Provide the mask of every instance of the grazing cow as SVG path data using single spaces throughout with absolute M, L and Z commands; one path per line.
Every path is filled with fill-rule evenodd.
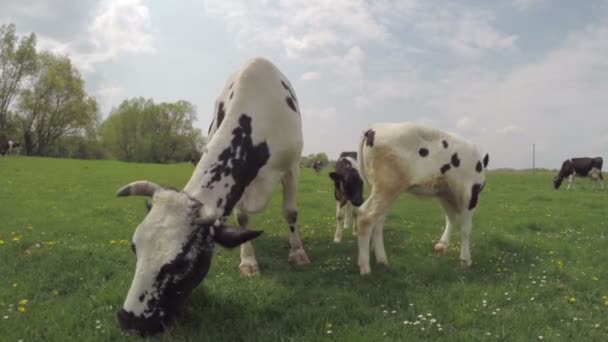
M 553 180 L 555 189 L 559 189 L 563 181 L 567 176 L 568 180 L 568 184 L 567 189 L 573 188 L 575 187 L 574 180 L 575 176 L 582 177 L 590 177 L 593 183 L 592 188 L 595 188 L 596 183 L 600 183 L 601 188 L 604 189 L 604 182 L 602 172 L 603 159 L 600 157 L 591 158 L 587 157 L 582 157 L 580 158 L 573 158 L 564 161 L 558 174 Z
M 21 146 L 20 142 L 9 140 L 1 143 L 0 144 L 0 153 L 4 156 L 8 154 L 8 155 L 17 154 L 17 156 L 20 152 Z
M 262 233 L 247 230 L 249 216 L 266 208 L 277 184 L 282 182 L 283 194 L 283 215 L 288 224 L 291 249 L 289 259 L 299 265 L 310 263 L 298 233 L 296 197 L 299 173 L 299 164 L 303 143 L 299 106 L 290 82 L 269 60 L 256 58 L 249 61 L 237 72 L 229 78 L 215 105 L 215 115 L 209 130 L 209 139 L 201 159 L 184 189 L 180 191 L 164 188 L 148 181 L 138 181 L 120 188 L 117 196 L 140 195 L 152 196 L 149 212 L 134 233 L 132 244 L 137 260 L 135 275 L 123 306 L 118 315 L 120 326 L 126 330 L 136 330 L 144 334 L 160 332 L 179 313 L 192 290 L 203 280 L 209 269 L 215 243 L 228 247 L 241 246 L 240 272 L 247 277 L 260 273 L 250 240 Z M 226 227 L 225 222 L 235 208 L 239 228 Z
M 336 213 L 337 221 L 334 242 L 338 243 L 341 241 L 343 229 L 352 228 L 352 234 L 357 235 L 355 220 L 355 211 L 353 206 L 359 207 L 363 202 L 363 182 L 358 172 L 357 157 L 357 152 L 342 152 L 337 161 L 335 167 L 335 171 L 329 173 L 329 177 L 333 180 L 335 188 L 334 191 L 336 202 Z
M 319 160 L 317 160 L 313 163 L 312 167 L 318 175 L 321 171 L 325 165 L 324 165 L 323 161 Z
M 489 161 L 487 153 L 484 158 L 474 145 L 449 133 L 435 129 L 408 123 L 382 123 L 372 125 L 361 137 L 359 151 L 359 170 L 363 178 L 371 187 L 370 196 L 359 209 L 357 215 L 359 256 L 358 261 L 361 276 L 371 273 L 369 262 L 370 238 L 373 245 L 377 263 L 388 264 L 383 241 L 383 228 L 388 210 L 403 192 L 411 193 L 417 196 L 437 198 L 445 213 L 446 221 L 444 232 L 434 249 L 436 255 L 441 255 L 447 250 L 452 228 L 456 224 L 461 224 L 461 248 L 460 257 L 463 264 L 467 266 L 471 265 L 469 238 L 474 210 L 477 206 L 479 195 L 485 184 L 485 171 Z

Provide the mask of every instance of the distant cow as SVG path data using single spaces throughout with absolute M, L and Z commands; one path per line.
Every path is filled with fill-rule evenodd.
M 261 211 L 267 206 L 278 183 L 282 183 L 283 193 L 282 213 L 288 227 L 290 250 L 288 259 L 298 265 L 308 264 L 309 260 L 298 233 L 296 199 L 299 174 L 299 163 L 303 146 L 301 117 L 295 93 L 289 81 L 274 64 L 264 58 L 254 58 L 229 78 L 216 102 L 214 118 L 209 129 L 208 144 L 189 181 L 182 191 L 163 187 L 147 181 L 133 182 L 119 189 L 117 196 L 142 195 L 151 197 L 149 212 L 135 230 L 132 241 L 133 250 L 137 258 L 135 274 L 124 303 L 117 315 L 120 327 L 125 330 L 136 330 L 143 334 L 160 332 L 180 314 L 190 293 L 205 277 L 209 269 L 216 244 L 228 247 L 241 246 L 240 272 L 247 277 L 259 274 L 259 269 L 251 240 L 261 233 L 248 230 L 250 215 Z M 226 222 L 234 209 L 239 227 L 227 227 Z
M 337 221 L 334 242 L 341 242 L 343 229 L 352 228 L 353 235 L 357 235 L 355 220 L 355 211 L 353 206 L 359 207 L 363 202 L 363 181 L 359 174 L 357 162 L 357 152 L 342 152 L 337 161 L 335 167 L 335 171 L 329 173 L 329 177 L 333 180 L 335 189 L 336 209 L 336 215 Z
M 444 232 L 434 247 L 435 254 L 440 255 L 447 251 L 453 226 L 461 225 L 460 259 L 464 266 L 471 266 L 470 243 L 470 235 L 473 215 L 486 180 L 485 172 L 489 161 L 489 155 L 482 156 L 476 146 L 463 139 L 446 132 L 431 128 L 408 123 L 382 123 L 373 125 L 361 136 L 358 158 L 359 170 L 365 182 L 371 185 L 371 194 L 357 212 L 357 222 L 359 255 L 358 262 L 361 275 L 369 274 L 371 270 L 369 263 L 370 241 L 373 246 L 377 262 L 384 264 L 388 263 L 383 241 L 383 228 L 388 211 L 403 192 L 425 197 L 433 197 L 438 200 L 444 212 L 446 220 Z
M 589 177 L 592 181 L 592 188 L 595 188 L 596 183 L 600 183 L 601 188 L 604 189 L 604 184 L 602 172 L 603 159 L 600 157 L 591 158 L 587 157 L 583 157 L 579 158 L 573 158 L 564 161 L 558 174 L 553 180 L 555 189 L 558 189 L 565 178 L 568 178 L 568 184 L 567 189 L 573 188 L 575 187 L 574 180 L 575 176 L 582 177 Z
M 19 154 L 20 153 L 21 145 L 20 143 L 16 141 L 8 140 L 9 141 L 0 142 L 0 153 L 2 156 L 9 155 Z
M 312 167 L 315 171 L 316 173 L 320 173 L 320 172 L 323 168 L 325 166 L 322 160 L 317 160 L 313 163 Z

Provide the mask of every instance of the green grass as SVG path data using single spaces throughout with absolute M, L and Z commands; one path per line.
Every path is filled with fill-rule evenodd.
M 403 196 L 390 213 L 386 223 L 385 238 L 390 267 L 381 267 L 372 259 L 372 275 L 363 279 L 358 275 L 356 242 L 347 230 L 342 244 L 333 244 L 335 204 L 328 174 L 317 175 L 307 169 L 302 172 L 299 200 L 299 225 L 312 264 L 300 270 L 288 265 L 288 229 L 280 214 L 280 197 L 277 192 L 267 210 L 253 219 L 252 227 L 266 231 L 254 244 L 263 275 L 250 281 L 240 277 L 238 269 L 239 251 L 218 249 L 207 279 L 194 292 L 179 324 L 152 340 L 167 341 L 209 341 L 338 340 L 342 341 L 425 340 L 465 341 L 478 340 L 526 341 L 544 339 L 570 341 L 601 341 L 608 337 L 608 285 L 608 192 L 591 192 L 589 181 L 579 180 L 577 191 L 553 191 L 550 173 L 490 173 L 475 217 L 472 235 L 473 267 L 460 269 L 457 231 L 446 255 L 434 259 L 431 248 L 442 233 L 443 216 L 436 202 Z M 168 165 L 132 164 L 109 161 L 83 161 L 20 157 L 0 159 L 0 257 L 0 341 L 140 340 L 120 333 L 114 315 L 124 299 L 132 278 L 135 260 L 126 241 L 146 212 L 143 198 L 115 198 L 117 188 L 132 180 L 147 179 L 181 188 L 194 170 L 190 164 Z M 18 304 L 23 298 L 29 301 L 25 306 Z

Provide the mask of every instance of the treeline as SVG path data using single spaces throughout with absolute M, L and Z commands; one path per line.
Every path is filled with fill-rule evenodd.
M 86 93 L 84 81 L 81 75 L 68 56 L 54 54 L 49 51 L 36 51 L 36 35 L 32 33 L 19 38 L 14 24 L 0 25 L 0 141 L 12 140 L 21 142 L 22 153 L 29 155 L 93 159 L 113 158 L 127 161 L 164 163 L 189 160 L 197 155 L 205 141 L 200 130 L 193 127 L 196 116 L 196 108 L 186 100 L 173 103 L 155 103 L 150 99 L 137 98 L 124 100 L 103 122 L 95 98 Z

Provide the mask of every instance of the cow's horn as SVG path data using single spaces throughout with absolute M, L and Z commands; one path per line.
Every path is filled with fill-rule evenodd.
M 119 197 L 135 195 L 146 196 L 151 196 L 157 191 L 161 190 L 162 187 L 152 182 L 146 181 L 135 181 L 124 186 L 120 188 L 117 192 L 117 196 Z

